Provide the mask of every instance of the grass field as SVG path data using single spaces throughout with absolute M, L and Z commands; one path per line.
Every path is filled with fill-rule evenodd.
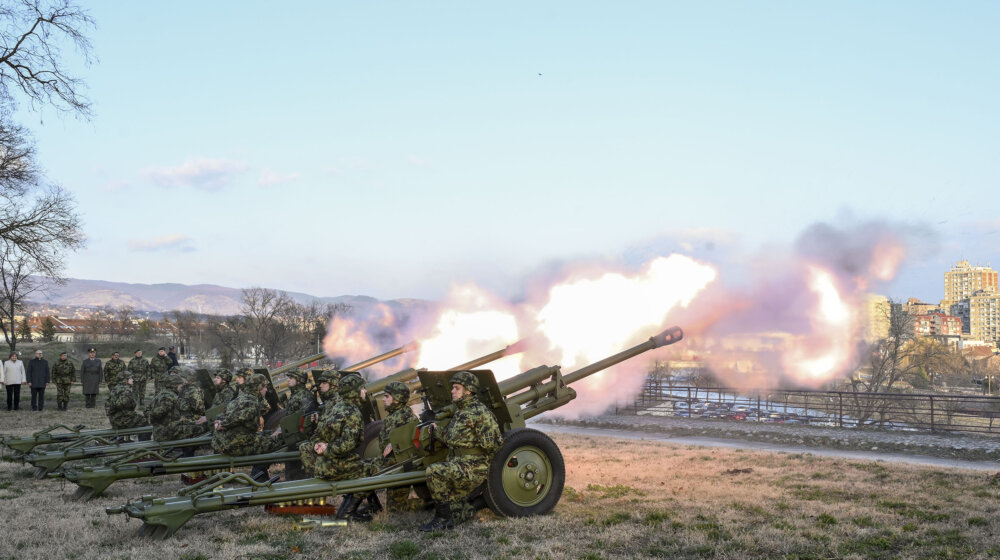
M 76 485 L 32 478 L 30 466 L 6 460 L 0 464 L 0 511 L 8 529 L 0 539 L 0 558 L 102 558 L 265 558 L 269 559 L 322 558 L 577 558 L 768 558 L 791 559 L 848 558 L 1000 558 L 1000 474 L 815 457 L 807 454 L 782 454 L 679 446 L 661 442 L 623 441 L 600 437 L 555 435 L 567 463 L 566 491 L 554 514 L 539 518 L 501 519 L 484 510 L 477 519 L 449 532 L 423 534 L 415 530 L 430 514 L 379 515 L 372 524 L 298 532 L 292 528 L 292 519 L 268 515 L 258 508 L 197 516 L 166 542 L 137 538 L 138 522 L 105 515 L 104 508 L 144 494 L 168 495 L 182 487 L 177 476 L 115 483 L 104 496 L 82 504 L 69 500 Z M 0 432 L 25 434 L 57 419 L 103 426 L 96 410 L 84 410 L 76 402 L 70 412 L 0 413 Z

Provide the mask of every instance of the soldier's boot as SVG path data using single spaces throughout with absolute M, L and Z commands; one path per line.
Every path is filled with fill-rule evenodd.
M 302 462 L 297 460 L 295 461 L 289 461 L 285 463 L 284 478 L 286 481 L 303 479 L 308 478 L 308 476 L 304 469 Z
M 354 494 L 348 494 L 344 496 L 340 505 L 337 509 L 335 519 L 346 519 L 356 511 L 360 501 L 358 497 Z
M 268 470 L 267 465 L 253 465 L 250 475 L 251 478 L 256 481 L 262 483 L 268 480 L 270 477 Z
M 372 520 L 374 515 L 382 511 L 383 507 L 376 493 L 370 491 L 364 499 L 365 503 L 356 509 L 356 511 L 352 514 L 352 518 L 358 521 L 367 522 Z M 361 501 L 359 500 L 359 505 Z
M 435 514 L 433 519 L 419 528 L 420 531 L 427 532 L 442 530 L 449 530 L 454 528 L 454 524 L 452 518 L 450 503 L 446 502 L 438 502 L 435 506 Z

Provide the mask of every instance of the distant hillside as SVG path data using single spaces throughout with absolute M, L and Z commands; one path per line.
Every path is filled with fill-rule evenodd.
M 137 311 L 146 311 L 160 313 L 176 310 L 188 310 L 206 314 L 229 315 L 239 313 L 241 289 L 204 284 L 190 286 L 176 283 L 154 284 L 135 284 L 95 280 L 69 279 L 65 286 L 55 286 L 45 297 L 35 298 L 38 303 L 71 307 L 131 306 Z M 299 303 L 317 301 L 321 303 L 345 303 L 351 305 L 356 312 L 365 313 L 381 301 L 376 298 L 361 296 L 320 297 L 302 293 L 285 292 Z M 432 306 L 433 302 L 411 299 L 380 302 L 401 310 L 412 310 Z

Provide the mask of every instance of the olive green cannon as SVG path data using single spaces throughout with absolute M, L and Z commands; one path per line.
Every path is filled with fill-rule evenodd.
M 302 435 L 302 411 L 284 417 L 280 421 L 284 450 L 266 454 L 238 457 L 216 454 L 177 458 L 166 455 L 159 450 L 150 448 L 134 449 L 125 455 L 109 459 L 101 465 L 67 466 L 60 471 L 49 473 L 49 478 L 63 478 L 78 485 L 74 499 L 89 499 L 99 495 L 109 486 L 119 480 L 175 474 L 211 471 L 231 471 L 236 468 L 263 464 L 280 463 L 299 459 L 297 444 L 306 438 Z M 418 370 L 410 368 L 367 384 L 366 408 L 377 418 L 382 418 L 384 414 L 377 406 L 376 396 L 385 386 L 394 381 L 407 382 L 417 378 Z M 520 352 L 521 345 L 518 343 L 450 369 L 454 371 L 484 365 L 505 356 Z M 368 429 L 362 445 L 363 449 L 372 441 L 377 441 L 378 430 Z M 353 371 L 372 364 L 371 360 L 349 367 Z
M 527 516 L 549 513 L 561 498 L 565 478 L 564 460 L 556 444 L 545 433 L 525 427 L 525 421 L 539 414 L 567 404 L 577 396 L 569 384 L 650 350 L 678 342 L 684 337 L 680 328 L 673 327 L 635 346 L 563 376 L 559 366 L 540 366 L 498 383 L 490 370 L 471 370 L 481 383 L 477 396 L 495 415 L 504 434 L 502 446 L 491 460 L 487 478 L 473 503 L 483 503 L 500 516 Z M 373 491 L 387 488 L 426 485 L 426 467 L 447 457 L 448 450 L 434 438 L 434 430 L 418 420 L 390 432 L 392 463 L 374 476 L 344 481 L 333 481 L 320 478 L 280 482 L 256 483 L 243 473 L 222 473 L 169 497 L 144 496 L 136 501 L 105 509 L 108 514 L 121 514 L 144 521 L 139 533 L 161 539 L 170 536 L 197 514 L 231 509 Z M 418 379 L 438 427 L 446 424 L 453 410 L 450 394 L 452 371 L 418 371 Z M 243 485 L 233 488 L 222 488 L 227 484 Z
M 34 474 L 35 478 L 43 478 L 65 463 L 71 461 L 112 457 L 135 453 L 145 450 L 152 452 L 161 453 L 171 449 L 202 446 L 211 443 L 211 433 L 189 439 L 172 441 L 143 441 L 118 443 L 117 439 L 122 435 L 118 432 L 128 432 L 132 434 L 143 434 L 152 432 L 152 426 L 149 427 L 115 431 L 114 435 L 80 434 L 82 436 L 64 443 L 56 450 L 24 454 L 20 459 L 35 466 Z M 266 397 L 273 408 L 269 416 L 276 424 L 284 415 L 284 410 L 277 405 L 277 395 L 271 382 L 271 376 L 286 372 L 322 358 L 325 354 L 316 354 L 282 366 L 272 371 L 265 369 L 255 370 L 268 377 L 269 387 Z M 416 349 L 412 343 L 398 348 L 347 367 L 344 371 L 356 371 Z M 206 411 L 206 417 L 210 420 L 220 413 L 222 406 Z
M 147 426 L 125 429 L 104 428 L 87 430 L 84 425 L 68 426 L 59 424 L 48 427 L 29 436 L 1 436 L 0 443 L 16 451 L 26 454 L 36 447 L 57 444 L 66 444 L 81 440 L 90 439 L 88 443 L 101 444 L 101 442 L 111 442 L 136 435 L 144 435 L 152 432 L 152 426 Z M 272 376 L 280 374 L 324 358 L 325 354 L 320 353 L 289 363 L 269 372 Z M 208 370 L 197 370 L 203 388 L 206 392 L 206 400 L 211 401 L 211 397 L 214 392 L 214 386 L 211 381 L 211 376 Z M 362 367 L 385 360 L 413 349 L 408 345 L 361 363 L 372 362 Z

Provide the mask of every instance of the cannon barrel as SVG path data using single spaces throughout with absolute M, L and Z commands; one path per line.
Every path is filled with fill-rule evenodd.
M 419 348 L 419 343 L 415 341 L 385 353 L 352 365 L 347 367 L 342 371 L 358 371 L 408 352 L 414 351 Z
M 650 350 L 679 342 L 683 337 L 683 331 L 675 326 L 651 337 L 645 342 L 562 376 L 561 378 L 542 383 L 547 378 L 558 373 L 559 367 L 540 366 L 498 384 L 501 394 L 507 397 L 507 403 L 519 406 L 538 399 L 556 390 Z M 575 397 L 574 393 L 572 397 L 560 399 L 556 406 L 560 406 Z M 532 416 L 543 411 L 538 409 Z
M 284 373 L 300 367 L 309 363 L 320 360 L 326 357 L 326 353 L 318 353 L 313 355 L 312 355 L 281 366 L 268 372 L 273 376 Z
M 471 369 L 481 366 L 506 356 L 515 354 L 523 351 L 525 345 L 525 341 L 521 340 L 504 348 L 459 365 L 449 368 L 444 371 L 459 371 Z M 389 383 L 396 381 L 407 383 L 418 377 L 418 369 L 410 368 L 371 382 L 366 385 L 366 389 L 369 394 L 374 394 L 384 390 Z M 420 385 L 410 386 L 411 392 L 419 391 Z
M 451 368 L 445 371 L 458 371 L 474 369 L 478 367 L 499 359 L 506 356 L 523 352 L 527 344 L 527 339 L 522 339 L 500 350 L 483 356 L 479 358 Z

